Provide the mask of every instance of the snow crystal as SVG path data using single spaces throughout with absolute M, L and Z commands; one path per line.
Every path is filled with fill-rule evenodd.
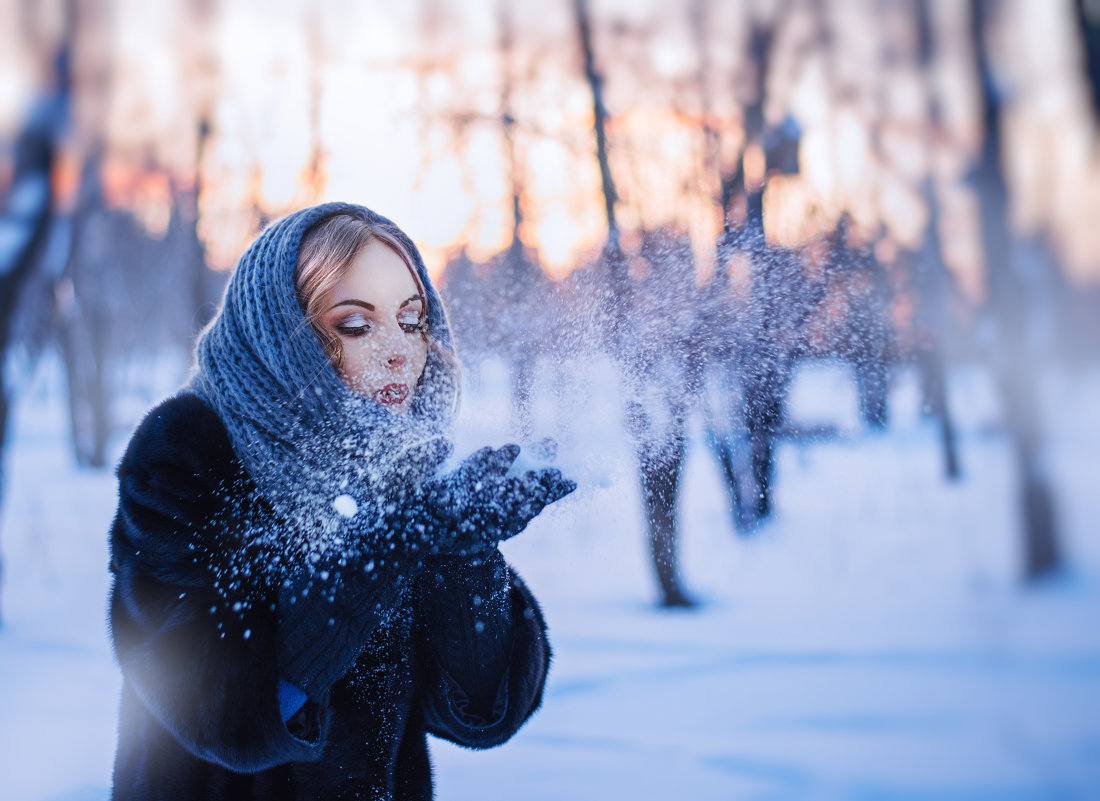
M 349 519 L 354 517 L 358 511 L 358 507 L 356 501 L 350 495 L 342 494 L 334 499 L 333 506 L 339 515 Z

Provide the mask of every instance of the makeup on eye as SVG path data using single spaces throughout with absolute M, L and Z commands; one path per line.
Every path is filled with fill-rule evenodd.
M 334 327 L 336 331 L 342 335 L 350 337 L 358 337 L 363 335 L 373 328 L 373 322 L 361 314 L 355 313 L 338 321 Z
M 426 330 L 426 318 L 420 310 L 412 308 L 401 310 L 397 317 L 398 323 L 404 331 L 409 332 L 417 331 L 422 332 Z
M 356 312 L 338 319 L 332 323 L 334 330 L 340 335 L 353 338 L 362 336 L 375 328 L 379 324 L 371 317 L 377 317 L 378 313 L 375 305 L 356 299 L 350 299 L 339 302 L 331 308 L 336 309 L 343 306 L 357 306 L 369 311 L 371 316 Z M 395 315 L 398 326 L 406 333 L 424 333 L 427 329 L 427 320 L 423 310 L 425 305 L 424 299 L 419 295 L 407 298 Z

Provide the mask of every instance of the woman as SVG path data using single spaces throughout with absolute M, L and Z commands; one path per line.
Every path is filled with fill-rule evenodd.
M 496 543 L 519 532 L 544 508 L 576 488 L 553 469 L 511 475 L 518 448 L 482 449 L 448 473 L 439 467 L 450 453 L 448 433 L 457 397 L 455 359 L 444 310 L 413 243 L 391 222 L 360 206 L 329 204 L 295 213 L 267 229 L 241 258 L 218 316 L 199 340 L 197 373 L 188 388 L 151 411 L 136 431 L 119 466 L 119 506 L 112 530 L 111 634 L 124 677 L 113 791 L 115 799 L 423 799 L 433 795 L 426 732 L 472 747 L 489 747 L 508 740 L 540 703 L 550 652 L 536 601 L 496 549 Z

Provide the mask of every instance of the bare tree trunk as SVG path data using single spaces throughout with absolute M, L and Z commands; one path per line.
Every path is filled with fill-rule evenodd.
M 591 19 L 587 0 L 575 0 L 576 17 L 584 64 L 585 76 L 592 94 L 594 118 L 593 122 L 596 141 L 598 163 L 600 170 L 606 216 L 609 232 L 612 237 L 617 236 L 618 230 L 615 213 L 615 205 L 618 199 L 608 157 L 606 131 L 607 111 L 603 97 L 603 79 L 596 69 L 592 38 Z
M 216 286 L 220 283 L 207 264 L 205 248 L 197 230 L 205 171 L 205 161 L 212 130 L 218 69 L 218 60 L 212 44 L 217 23 L 218 0 L 184 0 L 183 6 L 188 16 L 187 26 L 181 33 L 186 59 L 184 67 L 188 98 L 195 127 L 193 174 L 180 187 L 173 178 L 172 187 L 174 223 L 179 224 L 182 229 L 172 232 L 178 235 L 179 258 L 183 259 L 183 274 L 190 277 L 192 332 L 197 335 L 213 317 L 216 311 L 218 297 Z M 310 106 L 308 114 L 312 144 L 310 170 L 307 178 L 313 190 L 317 186 L 321 157 L 317 134 L 320 95 L 317 76 L 319 53 L 315 23 L 311 16 L 307 35 L 310 60 Z
M 729 282 L 728 264 L 739 245 L 740 236 L 731 219 L 731 208 L 735 195 L 744 191 L 743 146 L 737 157 L 727 164 L 722 157 L 722 131 L 714 125 L 711 86 L 711 56 L 708 35 L 711 25 L 712 0 L 692 0 L 689 10 L 689 21 L 699 62 L 696 83 L 700 99 L 704 145 L 704 170 L 717 178 L 716 209 L 721 221 L 721 230 L 716 240 L 713 278 L 706 291 L 706 300 L 711 318 L 700 341 L 705 368 L 700 378 L 704 391 L 704 423 L 705 441 L 717 461 L 726 485 L 734 528 L 741 533 L 748 533 L 755 527 L 757 490 L 752 468 L 752 452 L 746 415 L 741 338 Z
M 103 227 L 107 225 L 100 182 L 101 150 L 93 146 L 85 156 L 76 206 L 72 213 L 70 247 L 63 274 L 55 288 L 58 340 L 65 365 L 68 389 L 72 447 L 77 465 L 100 468 L 106 463 L 106 443 L 110 430 L 110 398 L 106 374 L 108 353 L 109 319 L 105 309 L 103 284 L 109 280 L 100 275 L 104 255 L 102 249 L 111 236 Z
M 604 253 L 604 264 L 608 272 L 611 288 L 610 309 L 607 317 L 613 325 L 612 340 L 617 344 L 621 335 L 625 314 L 625 308 L 630 296 L 630 289 L 626 258 L 622 251 L 620 240 L 620 232 L 615 211 L 618 196 L 609 162 L 606 127 L 608 114 L 603 95 L 603 79 L 596 68 L 592 34 L 591 17 L 587 0 L 575 0 L 574 4 L 579 40 L 583 58 L 584 72 L 593 100 L 593 129 L 596 142 L 596 156 L 600 171 L 605 213 L 608 229 L 608 238 Z
M 215 304 L 210 296 L 210 269 L 207 263 L 205 249 L 198 232 L 198 222 L 200 213 L 199 202 L 202 194 L 205 156 L 211 130 L 209 118 L 205 115 L 199 118 L 196 152 L 195 173 L 193 192 L 186 197 L 185 213 L 194 285 L 195 330 L 200 332 L 215 314 Z
M 714 278 L 714 290 L 716 295 L 725 295 L 728 289 L 727 265 L 733 251 L 733 246 L 736 236 L 731 227 L 730 213 L 733 198 L 744 185 L 743 160 L 738 158 L 728 167 L 722 162 L 720 130 L 715 127 L 712 118 L 713 103 L 709 83 L 711 61 L 707 38 L 711 0 L 692 0 L 689 13 L 694 45 L 699 57 L 699 66 L 696 81 L 701 103 L 704 144 L 704 169 L 718 176 L 718 193 L 716 200 L 722 223 L 722 230 L 716 244 L 716 258 Z
M 668 607 L 690 607 L 695 604 L 683 591 L 679 580 L 677 511 L 679 490 L 685 455 L 685 433 L 681 422 L 673 431 L 669 440 L 641 448 L 639 454 L 642 497 L 646 515 L 651 558 L 661 594 L 661 605 Z
M 921 369 L 925 379 L 925 387 L 932 411 L 939 423 L 945 477 L 950 481 L 957 481 L 961 474 L 954 423 L 949 402 L 948 378 L 942 341 L 946 320 L 947 279 L 939 230 L 940 217 L 938 200 L 931 172 L 925 178 L 922 192 L 929 211 L 922 249 L 916 266 L 918 290 L 929 341 L 920 343 Z M 942 109 L 937 95 L 929 80 L 934 63 L 935 46 L 929 0 L 918 0 L 916 7 L 918 36 L 918 62 L 926 80 L 929 123 L 934 133 L 942 129 Z M 929 151 L 929 172 L 933 161 Z
M 612 352 L 631 386 L 647 381 L 643 365 L 647 357 L 646 350 L 654 344 L 631 341 L 632 333 L 628 328 L 628 311 L 634 300 L 615 211 L 618 198 L 609 161 L 606 126 L 608 116 L 603 95 L 603 78 L 596 69 L 591 19 L 587 0 L 575 0 L 574 6 L 585 76 L 593 98 L 593 127 L 596 144 L 596 156 L 600 170 L 608 236 L 602 259 L 611 290 L 605 317 L 609 321 Z M 690 607 L 693 603 L 681 587 L 678 573 L 676 512 L 680 477 L 685 453 L 682 431 L 672 433 L 669 439 L 654 437 L 653 432 L 645 430 L 644 415 L 638 413 L 637 398 L 626 398 L 627 424 L 633 436 L 648 530 L 651 556 L 663 606 Z
M 58 47 L 55 57 L 54 86 L 34 104 L 16 141 L 14 156 L 14 174 L 0 223 L 8 234 L 8 249 L 0 253 L 0 502 L 3 498 L 4 462 L 8 417 L 11 407 L 11 390 L 5 383 L 5 364 L 12 337 L 16 305 L 38 262 L 47 242 L 54 214 L 54 204 L 51 181 L 58 145 L 68 124 L 71 87 L 70 72 L 71 28 Z M 0 559 L 0 581 L 3 566 Z
M 1075 10 L 1084 48 L 1085 61 L 1084 68 L 1094 115 L 1100 122 L 1100 3 L 1095 0 L 1075 0 Z
M 980 224 L 992 302 L 999 329 L 997 363 L 1018 473 L 1022 520 L 1025 580 L 1032 581 L 1056 572 L 1061 564 L 1050 478 L 1044 467 L 1036 381 L 1037 373 L 1034 357 L 1025 332 L 1029 300 L 1014 262 L 1013 236 L 1008 223 L 1008 197 L 1002 162 L 1001 100 L 986 48 L 986 32 L 996 10 L 990 0 L 972 0 L 972 41 L 983 93 L 984 139 L 976 174 L 980 205 Z
M 203 164 L 211 129 L 207 116 L 201 116 L 197 122 L 197 132 L 194 175 L 191 185 L 182 185 L 174 178 L 169 179 L 173 202 L 170 230 L 179 250 L 176 256 L 183 260 L 183 275 L 190 276 L 190 287 L 192 322 L 192 330 L 196 334 L 213 318 L 217 306 L 211 288 L 214 278 L 207 263 L 205 249 L 198 233 L 199 205 L 202 189 Z
M 938 231 L 939 211 L 931 180 L 927 178 L 923 194 L 929 209 L 929 219 L 922 246 L 917 258 L 914 277 L 920 299 L 919 324 L 926 334 L 926 340 L 918 342 L 919 367 L 923 376 L 924 390 L 930 412 L 938 420 L 945 478 L 955 482 L 961 476 L 955 427 L 948 396 L 948 381 L 943 344 L 943 335 L 946 324 L 946 303 L 947 281 Z
M 526 293 L 525 297 L 516 298 L 519 308 L 525 308 L 534 301 L 531 294 L 537 291 L 538 282 L 532 273 L 537 267 L 528 262 L 521 234 L 524 184 L 516 143 L 516 122 L 512 103 L 513 87 L 512 61 L 514 49 L 514 36 L 508 1 L 502 0 L 497 7 L 500 27 L 501 75 L 501 123 L 512 203 L 512 238 L 505 257 L 511 284 L 507 289 Z M 531 329 L 532 317 L 528 316 L 519 326 L 518 341 L 510 342 L 510 352 L 512 427 L 522 441 L 533 437 L 533 423 L 531 405 L 537 355 Z
M 324 47 L 321 37 L 319 16 L 311 13 L 307 20 L 307 28 L 309 47 L 309 104 L 310 156 L 306 182 L 310 205 L 319 202 L 323 191 L 325 151 L 321 127 L 323 87 L 322 67 L 325 58 Z M 202 158 L 198 163 L 200 181 L 202 173 Z
M 745 426 L 749 437 L 752 475 L 755 481 L 755 506 L 752 524 L 770 516 L 772 508 L 771 498 L 774 479 L 774 443 L 778 426 L 783 419 L 786 389 L 787 354 L 778 352 L 782 345 L 771 334 L 771 326 L 777 325 L 781 316 L 791 311 L 780 306 L 795 299 L 786 297 L 778 290 L 782 280 L 779 275 L 780 258 L 774 258 L 766 241 L 763 216 L 764 175 L 750 175 L 744 166 L 751 148 L 758 148 L 763 156 L 764 107 L 767 78 L 775 33 L 774 24 L 755 22 L 750 30 L 750 51 L 755 71 L 753 95 L 744 105 L 745 145 L 742 152 L 740 174 L 746 199 L 746 215 L 739 238 L 739 246 L 751 259 L 752 311 L 748 318 L 751 329 L 742 336 L 745 346 L 741 363 L 741 373 L 745 403 Z

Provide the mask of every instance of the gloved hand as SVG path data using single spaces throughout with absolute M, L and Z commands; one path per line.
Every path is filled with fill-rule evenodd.
M 351 537 L 348 548 L 332 552 L 319 561 L 301 565 L 283 582 L 278 595 L 280 675 L 316 700 L 351 667 L 372 631 L 399 607 L 402 594 L 420 572 L 427 554 L 478 555 L 522 531 L 545 507 L 575 490 L 577 485 L 552 467 L 528 471 L 517 478 L 506 474 L 520 452 L 517 445 L 507 445 L 499 449 L 485 447 L 463 461 L 453 472 L 430 479 L 393 497 L 380 518 L 363 517 L 369 536 Z
M 517 445 L 509 444 L 497 449 L 485 447 L 468 457 L 452 472 L 425 482 L 399 505 L 405 531 L 414 533 L 430 553 L 467 555 L 486 550 L 522 531 L 546 506 L 559 500 L 576 489 L 576 483 L 563 477 L 559 469 L 547 468 L 528 471 L 517 477 L 506 475 L 521 450 Z

